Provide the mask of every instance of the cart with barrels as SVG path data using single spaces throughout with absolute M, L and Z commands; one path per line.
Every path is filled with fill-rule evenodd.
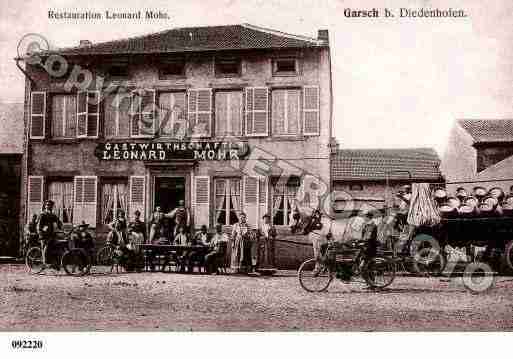
M 502 188 L 498 187 L 487 188 L 476 184 L 471 192 L 462 187 L 458 188 L 454 193 L 449 193 L 446 189 L 446 184 L 429 184 L 433 206 L 438 212 L 439 220 L 437 224 L 416 226 L 409 232 L 412 240 L 421 236 L 434 238 L 438 243 L 446 263 L 452 253 L 460 253 L 459 260 L 470 262 L 484 262 L 490 265 L 496 272 L 513 274 L 513 193 L 506 194 Z M 411 216 L 411 211 L 415 209 L 411 206 L 407 215 Z

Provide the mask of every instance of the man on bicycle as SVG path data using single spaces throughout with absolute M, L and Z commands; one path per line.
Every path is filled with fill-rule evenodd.
M 44 204 L 43 211 L 39 217 L 37 228 L 39 238 L 42 243 L 44 256 L 47 263 L 51 263 L 55 259 L 56 241 L 55 234 L 56 236 L 56 229 L 62 229 L 62 223 L 59 219 L 58 216 L 53 213 L 54 202 L 50 200 L 46 200 Z M 59 263 L 55 263 L 55 267 L 59 268 Z

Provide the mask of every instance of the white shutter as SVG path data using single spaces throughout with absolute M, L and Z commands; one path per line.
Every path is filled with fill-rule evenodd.
M 188 92 L 188 118 L 192 132 L 192 137 L 211 137 L 212 119 L 212 88 L 204 88 L 202 89 L 190 89 Z
M 259 180 L 259 185 L 258 192 L 259 198 L 258 203 L 259 215 L 258 213 L 259 223 L 262 222 L 262 218 L 264 215 L 268 213 L 268 179 L 265 177 L 260 177 Z
M 43 200 L 43 196 L 44 180 L 43 176 L 28 176 L 27 191 L 27 217 L 26 219 L 28 223 L 34 214 L 39 215 L 42 210 Z
M 79 91 L 77 94 L 77 124 L 76 129 L 77 133 L 77 137 L 87 137 L 88 110 L 88 98 L 87 91 Z
M 87 91 L 87 122 L 86 133 L 87 137 L 98 138 L 99 122 L 100 97 L 100 91 Z
M 199 227 L 203 224 L 209 226 L 210 200 L 210 180 L 209 176 L 194 176 L 193 206 L 194 220 L 195 227 Z
M 145 176 L 130 176 L 130 188 L 129 211 L 130 211 L 129 218 L 133 218 L 135 212 L 137 209 L 141 213 L 141 217 L 144 222 L 145 218 Z
M 30 128 L 30 139 L 44 139 L 45 137 L 46 103 L 46 92 L 39 92 L 35 91 L 31 93 Z
M 268 136 L 268 87 L 249 87 L 245 89 L 246 95 L 245 117 L 246 121 L 245 132 L 246 136 Z
M 96 227 L 97 192 L 97 176 L 76 176 L 74 179 L 74 205 L 73 224 L 80 224 L 83 220 L 92 227 Z
M 246 214 L 248 223 L 256 227 L 258 224 L 258 179 L 253 177 L 245 176 L 243 178 L 243 210 Z
M 319 135 L 320 131 L 319 108 L 319 86 L 305 86 L 303 89 L 303 135 Z

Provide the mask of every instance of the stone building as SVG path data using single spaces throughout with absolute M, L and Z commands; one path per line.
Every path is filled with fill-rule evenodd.
M 305 192 L 305 179 L 313 177 L 330 191 L 330 140 L 332 136 L 332 90 L 328 31 L 319 29 L 317 38 L 299 36 L 245 24 L 222 26 L 179 28 L 143 36 L 94 44 L 81 40 L 79 46 L 41 53 L 42 65 L 26 65 L 25 125 L 26 129 L 23 163 L 23 196 L 21 203 L 25 220 L 40 210 L 44 199 L 54 199 L 59 217 L 67 224 L 84 222 L 91 224 L 100 239 L 107 231 L 106 225 L 121 209 L 132 215 L 138 209 L 147 221 L 156 205 L 169 212 L 182 199 L 191 210 L 193 226 L 223 224 L 228 231 L 242 210 L 247 212 L 250 223 L 256 226 L 264 213 L 271 213 L 274 222 L 285 236 L 288 231 L 289 218 L 298 191 Z M 304 198 L 314 204 L 322 194 L 316 193 Z

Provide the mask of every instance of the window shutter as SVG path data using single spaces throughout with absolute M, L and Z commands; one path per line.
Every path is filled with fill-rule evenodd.
M 305 86 L 303 89 L 303 131 L 304 135 L 319 135 L 320 131 L 319 110 L 319 86 Z
M 258 206 L 257 208 L 258 200 L 258 179 L 253 177 L 245 176 L 243 178 L 243 197 L 244 211 L 246 214 L 248 223 L 256 227 L 258 224 Z
M 195 227 L 199 227 L 204 224 L 209 226 L 210 200 L 210 178 L 207 176 L 195 176 L 194 179 L 194 196 L 193 203 L 194 211 L 193 209 Z
M 135 210 L 140 210 L 142 220 L 145 220 L 145 176 L 130 176 L 130 192 L 129 209 L 130 213 L 129 218 L 133 218 Z
M 191 129 L 192 129 L 192 137 L 211 137 L 212 117 L 212 89 L 208 88 L 204 89 L 193 89 L 189 90 L 188 113 L 188 117 Z
M 42 210 L 43 200 L 43 196 L 44 180 L 43 176 L 28 176 L 27 203 L 27 222 L 31 220 L 34 214 L 39 215 Z
M 245 132 L 247 136 L 268 136 L 268 87 L 251 87 L 246 89 L 246 104 L 245 108 L 246 126 L 246 130 Z
M 133 92 L 130 98 L 131 99 L 130 122 L 130 137 L 138 137 L 141 135 L 140 130 L 141 113 L 140 109 L 141 107 L 142 99 L 138 92 Z
M 44 139 L 45 135 L 46 104 L 46 92 L 31 92 L 31 102 L 30 135 L 30 139 Z
M 87 124 L 86 131 L 87 137 L 98 138 L 99 120 L 100 96 L 100 91 L 87 91 Z
M 74 178 L 74 209 L 73 224 L 80 224 L 83 220 L 92 227 L 96 227 L 97 192 L 97 176 L 78 176 Z
M 88 108 L 88 103 L 87 105 L 88 100 L 87 91 L 79 91 L 77 94 L 77 137 L 87 137 L 87 128 L 88 118 L 87 114 Z
M 262 221 L 262 218 L 264 214 L 268 213 L 268 179 L 265 177 L 260 177 L 259 180 L 258 184 L 259 186 L 258 190 L 259 198 L 258 205 L 259 211 L 258 218 L 259 216 L 259 221 Z

